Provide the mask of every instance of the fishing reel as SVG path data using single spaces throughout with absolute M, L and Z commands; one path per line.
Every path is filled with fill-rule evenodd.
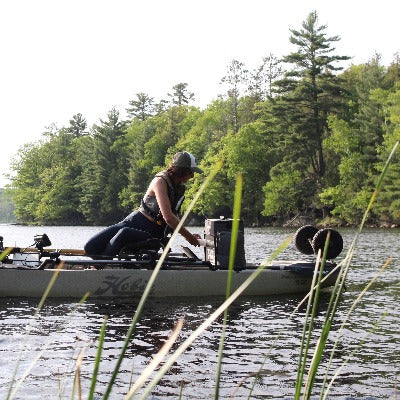
M 35 235 L 34 238 L 34 244 L 37 249 L 41 252 L 43 251 L 43 248 L 51 245 L 51 242 L 47 234 L 43 234 L 41 235 Z
M 317 228 L 311 225 L 307 225 L 298 229 L 295 234 L 294 239 L 295 247 L 302 253 L 308 255 L 317 254 L 319 250 L 323 253 L 328 234 L 330 235 L 326 257 L 328 259 L 334 259 L 343 251 L 343 238 L 339 232 L 330 228 L 326 228 L 318 230 Z

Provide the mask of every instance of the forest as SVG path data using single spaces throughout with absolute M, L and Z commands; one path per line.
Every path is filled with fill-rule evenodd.
M 157 102 L 147 93 L 137 93 L 127 105 L 125 119 L 115 107 L 90 128 L 82 114 L 72 116 L 67 127 L 47 127 L 40 140 L 23 146 L 11 166 L 11 183 L 4 192 L 13 199 L 15 217 L 22 224 L 70 225 L 104 225 L 116 222 L 137 207 L 153 175 L 165 167 L 177 151 L 186 150 L 194 154 L 205 175 L 222 159 L 222 168 L 195 205 L 192 220 L 231 215 L 236 175 L 243 174 L 242 218 L 247 226 L 280 225 L 306 217 L 318 224 L 355 225 L 359 223 L 373 192 L 380 172 L 395 143 L 400 139 L 400 57 L 397 53 L 389 66 L 382 65 L 379 54 L 373 54 L 366 64 L 343 66 L 350 56 L 336 54 L 335 44 L 341 38 L 327 35 L 327 26 L 319 24 L 317 12 L 311 12 L 298 29 L 290 29 L 289 40 L 295 50 L 280 59 L 269 53 L 255 70 L 248 70 L 243 62 L 232 59 L 221 82 L 224 92 L 204 108 L 194 107 L 195 96 L 187 83 L 177 83 L 163 99 Z M 400 157 L 396 154 L 368 221 L 371 226 L 400 226 Z M 192 199 L 205 177 L 197 174 L 187 185 L 186 202 Z

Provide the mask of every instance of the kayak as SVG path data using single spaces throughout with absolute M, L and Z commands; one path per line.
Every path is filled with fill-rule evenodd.
M 21 297 L 40 298 L 46 290 L 54 275 L 58 274 L 47 297 L 54 298 L 70 298 L 79 299 L 89 292 L 90 298 L 128 298 L 142 295 L 147 284 L 161 255 L 160 251 L 142 245 L 143 250 L 138 251 L 138 246 L 114 257 L 104 257 L 85 254 L 83 250 L 53 249 L 43 246 L 51 244 L 46 234 L 35 238 L 36 247 L 22 249 L 17 247 L 1 248 L 0 277 L 0 297 Z M 182 253 L 168 253 L 155 280 L 151 290 L 151 297 L 178 297 L 221 296 L 225 295 L 228 275 L 230 234 L 229 228 L 221 235 L 215 231 L 215 224 L 207 227 L 208 219 L 205 231 L 205 260 L 200 259 L 187 248 L 183 246 Z M 296 260 L 294 261 L 275 261 L 264 267 L 257 277 L 245 290 L 244 295 L 257 296 L 280 295 L 308 292 L 311 288 L 315 262 Z M 244 283 L 260 266 L 247 263 L 244 256 L 243 237 L 238 236 L 231 290 L 233 291 Z M 323 287 L 333 286 L 338 274 L 335 263 L 331 260 L 325 263 L 323 275 L 328 277 L 323 281 Z

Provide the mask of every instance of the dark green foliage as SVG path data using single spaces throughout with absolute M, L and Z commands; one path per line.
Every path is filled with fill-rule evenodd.
M 290 54 L 283 58 L 284 62 L 289 64 L 292 68 L 284 74 L 283 79 L 275 83 L 275 98 L 271 100 L 271 106 L 267 109 L 264 117 L 267 122 L 266 128 L 274 130 L 284 155 L 283 164 L 279 169 L 282 174 L 282 184 L 287 185 L 295 179 L 300 190 L 289 191 L 287 196 L 296 196 L 289 202 L 287 210 L 289 214 L 304 210 L 305 204 L 298 209 L 299 197 L 312 208 L 321 208 L 318 198 L 318 194 L 325 185 L 326 166 L 325 153 L 323 146 L 323 140 L 329 133 L 327 121 L 329 113 L 338 112 L 344 105 L 342 100 L 344 92 L 340 78 L 334 73 L 342 68 L 336 65 L 339 61 L 349 58 L 331 54 L 334 49 L 331 44 L 340 39 L 336 37 L 327 37 L 325 31 L 327 26 L 318 26 L 318 21 L 316 13 L 312 11 L 303 23 L 301 30 L 291 30 L 290 42 L 297 46 L 297 51 Z M 273 197 L 269 198 L 266 205 L 265 213 L 271 215 L 272 210 L 276 210 L 282 207 L 287 187 L 279 189 L 280 176 L 275 167 L 274 201 L 282 204 L 273 204 Z
M 108 120 L 100 120 L 101 124 L 93 126 L 91 140 L 85 143 L 87 145 L 79 150 L 81 154 L 82 173 L 77 181 L 81 194 L 79 209 L 88 221 L 94 223 L 107 224 L 116 222 L 127 212 L 120 206 L 119 195 L 120 192 L 127 182 L 127 168 L 128 166 L 125 153 L 120 150 L 119 141 L 123 139 L 125 126 L 120 120 L 118 111 L 113 109 L 107 114 Z
M 367 205 L 381 167 L 381 160 L 386 159 L 396 140 L 399 140 L 398 129 L 398 119 L 396 120 L 400 99 L 396 95 L 398 86 L 394 78 L 386 79 L 389 73 L 392 77 L 393 70 L 387 69 L 380 65 L 378 55 L 363 65 L 352 66 L 342 74 L 345 84 L 349 108 L 347 113 L 336 116 L 332 115 L 329 120 L 329 124 L 332 131 L 331 137 L 326 140 L 325 147 L 336 161 L 339 176 L 336 183 L 333 182 L 320 193 L 321 201 L 331 209 L 332 214 L 349 223 L 354 224 L 358 223 Z M 386 182 L 370 218 L 370 222 L 388 221 L 398 223 L 399 219 L 394 217 L 395 210 L 389 215 L 390 204 L 383 207 L 384 199 L 388 200 L 392 196 L 396 197 L 396 191 L 389 181 L 397 182 L 395 162 L 386 175 Z M 396 203 L 394 199 L 390 202 L 396 210 Z M 391 80 L 395 84 L 391 86 L 386 85 Z
M 242 215 L 246 224 L 260 224 L 273 221 L 283 222 L 296 216 L 305 214 L 318 220 L 330 218 L 339 223 L 359 224 L 376 183 L 376 178 L 395 143 L 400 139 L 400 66 L 398 54 L 390 67 L 381 66 L 379 54 L 365 64 L 353 65 L 341 73 L 341 62 L 349 57 L 335 55 L 333 44 L 340 38 L 326 35 L 326 26 L 319 26 L 316 12 L 311 12 L 298 30 L 292 29 L 290 38 L 295 50 L 279 60 L 271 54 L 262 60 L 261 66 L 250 72 L 242 62 L 233 59 L 223 80 L 226 91 L 203 110 L 189 105 L 194 98 L 186 83 L 178 83 L 167 96 L 168 100 L 156 101 L 146 93 L 137 93 L 127 108 L 129 121 L 121 121 L 118 110 L 112 109 L 106 118 L 88 129 L 82 114 L 74 115 L 66 128 L 50 127 L 39 142 L 25 145 L 13 162 L 14 177 L 7 193 L 12 196 L 17 220 L 30 224 L 109 224 L 117 221 L 136 208 L 154 174 L 166 167 L 174 153 L 181 150 L 192 152 L 206 175 L 222 159 L 222 168 L 195 205 L 193 213 L 205 217 L 231 216 L 236 175 L 243 175 Z M 386 180 L 370 216 L 370 223 L 400 224 L 400 163 L 397 155 L 386 175 Z M 197 174 L 188 184 L 186 205 L 198 189 L 205 177 Z M 0 205 L 11 211 L 12 205 L 3 196 Z
M 81 223 L 85 220 L 78 210 L 79 202 L 79 193 L 76 187 L 76 180 L 81 172 L 75 158 L 78 138 L 62 129 L 57 134 L 48 135 L 37 145 L 27 145 L 20 150 L 19 160 L 14 163 L 13 167 L 18 173 L 12 184 L 10 193 L 12 194 L 15 205 L 15 215 L 21 222 L 35 224 L 69 224 Z

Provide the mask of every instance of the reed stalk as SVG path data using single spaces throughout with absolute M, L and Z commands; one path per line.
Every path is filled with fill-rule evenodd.
M 94 365 L 94 369 L 93 374 L 91 380 L 91 384 L 89 393 L 88 400 L 93 400 L 95 391 L 95 387 L 97 382 L 97 378 L 100 364 L 104 341 L 108 317 L 106 316 L 105 316 L 101 327 L 98 342 L 98 346 Z
M 316 277 L 318 277 L 316 289 L 312 291 L 309 297 L 306 314 L 302 338 L 300 350 L 298 373 L 296 382 L 295 399 L 299 399 L 307 362 L 307 358 L 312 336 L 314 324 L 314 320 L 316 315 L 319 297 L 322 275 L 324 268 L 330 237 L 330 231 L 328 233 L 322 257 L 322 261 L 320 263 L 321 251 L 318 251 L 317 260 L 315 266 L 312 287 L 314 287 Z
M 204 181 L 194 197 L 173 233 L 157 263 L 142 295 L 134 315 L 132 319 L 115 367 L 112 374 L 111 378 L 104 395 L 103 400 L 107 400 L 109 397 L 116 378 L 118 374 L 127 349 L 136 328 L 136 326 L 142 311 L 149 296 L 151 289 L 172 244 L 187 218 L 190 212 L 200 196 L 222 166 L 222 160 L 214 167 Z
M 238 232 L 240 219 L 241 203 L 243 182 L 243 178 L 242 174 L 238 174 L 236 181 L 233 210 L 232 232 L 231 236 L 230 249 L 228 273 L 225 298 L 228 299 L 231 293 L 232 279 L 232 275 L 234 267 L 237 244 Z M 216 371 L 216 382 L 214 398 L 217 400 L 219 397 L 220 381 L 222 364 L 224 345 L 228 314 L 228 306 L 224 311 L 221 336 L 220 337 L 217 366 Z
M 360 234 L 364 226 L 370 211 L 380 191 L 385 176 L 394 155 L 399 145 L 398 141 L 394 146 L 384 166 L 380 175 L 376 186 L 355 236 L 346 256 L 344 262 L 344 267 L 340 271 L 338 278 L 332 292 L 321 334 L 318 340 L 311 363 L 303 397 L 305 399 L 309 399 L 311 396 L 315 377 L 320 364 L 325 347 L 332 325 L 344 287 L 351 260 Z M 297 385 L 296 387 L 296 395 L 298 394 Z M 322 392 L 325 390 L 322 387 Z
M 337 369 L 330 382 L 328 385 L 323 397 L 324 400 L 326 400 L 327 396 L 332 385 L 335 380 L 338 376 L 340 372 L 343 368 L 353 356 L 364 344 L 368 336 L 375 331 L 386 316 L 388 313 L 385 311 L 378 320 L 362 339 L 359 342 L 355 350 L 350 353 L 350 354 L 344 361 Z
M 13 249 L 13 247 L 8 247 L 5 249 L 0 254 L 0 262 L 1 262 L 10 254 Z
M 245 379 L 249 378 L 254 377 L 247 399 L 250 400 L 256 384 L 258 380 L 262 373 L 265 364 L 271 352 L 275 346 L 281 338 L 284 326 L 282 326 L 281 331 L 276 337 L 268 349 L 266 354 L 257 372 L 250 375 L 246 378 L 243 379 L 240 385 L 244 383 Z M 310 297 L 317 288 L 318 284 L 312 283 L 310 290 L 298 304 L 288 317 L 287 322 L 288 323 L 292 320 L 300 308 Z M 340 262 L 336 267 L 331 270 L 327 275 L 321 279 L 321 284 L 326 280 L 333 274 L 342 266 Z M 230 399 L 238 389 L 237 386 L 232 393 Z M 320 262 L 317 254 L 316 264 Z
M 288 238 L 272 253 L 267 262 L 259 266 L 218 308 L 186 339 L 170 357 L 160 369 L 152 380 L 145 389 L 140 398 L 141 400 L 145 399 L 170 368 L 184 351 L 217 319 L 224 311 L 228 307 L 235 301 L 262 272 L 268 265 L 271 262 L 290 244 L 292 238 Z
M 386 262 L 365 287 L 360 293 L 357 297 L 352 304 L 345 317 L 339 329 L 331 351 L 330 357 L 328 361 L 320 395 L 321 400 L 326 398 L 327 393 L 323 394 L 326 386 L 328 375 L 332 362 L 336 349 L 336 348 L 345 326 L 346 325 L 350 315 L 358 303 L 382 273 L 384 272 L 391 261 L 389 258 Z M 331 386 L 331 382 L 329 386 Z
M 76 389 L 77 387 L 78 395 L 78 400 L 82 400 L 82 393 L 81 376 L 80 371 L 81 373 L 81 366 L 83 361 L 85 350 L 85 348 L 82 348 L 77 358 L 76 364 L 74 381 L 73 386 L 71 398 L 71 400 L 75 400 L 75 395 Z
M 182 381 L 180 385 L 180 390 L 178 400 L 181 400 L 182 398 L 183 392 L 184 382 Z
M 6 400 L 12 400 L 16 394 L 19 388 L 30 372 L 33 367 L 41 357 L 44 351 L 44 349 L 35 357 L 33 361 L 27 369 L 22 375 L 18 381 L 14 389 L 13 388 L 17 373 L 22 357 L 23 352 L 29 337 L 29 333 L 32 326 L 35 321 L 36 321 L 45 301 L 47 298 L 60 272 L 63 267 L 63 263 L 61 262 L 53 274 L 51 279 L 44 292 L 35 311 L 32 321 L 27 328 L 27 332 L 25 336 L 19 353 L 17 359 L 10 382 L 10 384 L 7 395 Z M 87 293 L 82 299 L 79 305 L 87 299 L 88 295 Z
M 143 371 L 129 391 L 127 395 L 124 398 L 124 400 L 130 400 L 133 396 L 143 385 L 146 381 L 159 365 L 170 350 L 178 337 L 183 325 L 183 319 L 180 319 L 173 330 L 171 335 L 156 355 Z

